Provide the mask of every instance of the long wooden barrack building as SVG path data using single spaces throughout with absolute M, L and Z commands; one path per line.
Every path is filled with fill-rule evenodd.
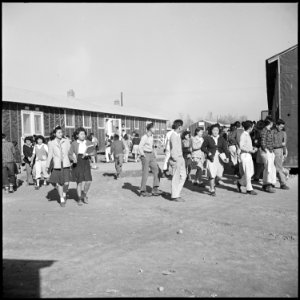
M 68 92 L 66 96 L 54 96 L 28 90 L 10 87 L 3 87 L 2 100 L 2 133 L 6 134 L 10 141 L 16 140 L 21 150 L 25 136 L 40 135 L 49 136 L 55 126 L 60 125 L 63 129 L 66 135 L 72 136 L 76 128 L 81 126 L 85 128 L 89 135 L 92 131 L 98 139 L 100 144 L 100 148 L 104 148 L 105 133 L 112 135 L 118 126 L 120 132 L 124 128 L 127 133 L 137 132 L 141 135 L 145 133 L 147 123 L 152 121 L 155 125 L 155 135 L 164 135 L 166 132 L 167 119 L 144 111 L 138 108 L 115 105 L 107 105 L 97 98 L 89 99 L 76 98 L 74 93 Z

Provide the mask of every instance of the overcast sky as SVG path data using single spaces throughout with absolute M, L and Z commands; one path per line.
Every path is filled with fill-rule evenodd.
M 265 60 L 270 57 L 298 43 L 297 36 L 297 3 L 260 4 L 256 3 L 224 4 L 171 4 L 60 4 L 4 3 L 2 10 L 3 84 L 53 94 L 65 95 L 68 89 L 73 88 L 77 97 L 101 96 L 107 103 L 119 98 L 120 92 L 124 92 L 124 105 L 135 106 L 149 111 L 162 113 L 171 119 L 178 117 L 179 113 L 189 113 L 192 118 L 205 117 L 210 110 L 215 114 L 227 114 L 246 115 L 251 119 L 259 119 L 260 111 L 267 108 L 265 73 Z

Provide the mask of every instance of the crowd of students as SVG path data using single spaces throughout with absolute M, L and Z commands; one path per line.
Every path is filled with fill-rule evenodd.
M 202 176 L 205 168 L 209 182 L 210 196 L 216 196 L 216 186 L 225 184 L 222 180 L 225 164 L 231 164 L 234 174 L 239 178 L 236 182 L 238 192 L 242 192 L 242 187 L 246 187 L 246 194 L 257 195 L 252 185 L 252 181 L 259 183 L 261 175 L 263 175 L 262 189 L 270 193 L 275 193 L 276 176 L 278 176 L 281 189 L 288 190 L 287 181 L 289 171 L 283 167 L 283 162 L 287 155 L 287 136 L 284 128 L 285 122 L 279 118 L 275 123 L 270 116 L 263 121 L 255 122 L 248 120 L 241 123 L 237 121 L 229 127 L 221 127 L 217 122 L 205 130 L 201 127 L 196 128 L 193 137 L 187 129 L 181 134 L 183 127 L 183 120 L 175 120 L 172 126 L 172 130 L 167 133 L 165 145 L 165 160 L 163 166 L 163 177 L 169 176 L 168 172 L 170 168 L 172 177 L 171 192 L 171 201 L 184 201 L 180 195 L 185 180 L 191 180 L 195 186 L 205 187 Z M 161 195 L 158 189 L 159 185 L 159 169 L 153 151 L 153 125 L 149 124 L 147 128 L 147 133 L 142 138 L 139 147 L 142 160 L 142 171 L 141 196 Z M 145 185 L 150 167 L 154 177 L 152 193 L 146 192 Z M 192 180 L 191 173 L 192 169 L 196 169 L 195 179 Z
M 230 164 L 235 175 L 240 178 L 235 182 L 240 193 L 245 186 L 247 194 L 253 195 L 257 194 L 252 185 L 252 181 L 258 182 L 263 174 L 263 190 L 274 194 L 277 174 L 280 184 L 280 188 L 285 190 L 289 189 L 286 183 L 289 172 L 283 166 L 283 162 L 288 153 L 286 145 L 287 137 L 284 127 L 285 123 L 280 119 L 274 124 L 272 118 L 268 117 L 264 121 L 254 122 L 248 120 L 242 123 L 236 122 L 228 128 L 215 123 L 206 130 L 202 127 L 197 127 L 192 137 L 190 131 L 186 130 L 182 133 L 183 129 L 183 120 L 175 120 L 170 131 L 166 135 L 164 149 L 165 156 L 162 172 L 157 164 L 153 135 L 155 126 L 151 123 L 147 125 L 147 132 L 140 138 L 136 132 L 132 137 L 125 133 L 117 134 L 111 137 L 106 134 L 105 143 L 105 152 L 106 162 L 114 161 L 116 170 L 115 179 L 119 178 L 122 171 L 122 164 L 128 162 L 128 156 L 131 150 L 135 162 L 141 161 L 142 167 L 142 175 L 140 193 L 142 197 L 158 196 L 162 194 L 159 188 L 161 178 L 172 176 L 171 191 L 171 201 L 184 201 L 180 195 L 186 179 L 192 182 L 195 186 L 204 187 L 203 173 L 206 169 L 209 182 L 209 191 L 212 196 L 216 196 L 216 186 L 224 184 L 222 180 L 225 164 Z M 35 189 L 39 189 L 43 178 L 43 185 L 53 184 L 57 188 L 60 198 L 60 206 L 65 206 L 69 182 L 73 181 L 77 183 L 78 206 L 88 202 L 87 195 L 92 181 L 91 166 L 97 162 L 98 140 L 92 133 L 88 136 L 86 130 L 81 127 L 77 129 L 72 137 L 64 136 L 61 126 L 56 126 L 53 131 L 48 144 L 43 136 L 26 137 L 24 141 L 23 152 L 28 185 L 35 185 Z M 17 176 L 20 172 L 21 160 L 21 155 L 16 142 L 8 142 L 6 136 L 2 133 L 2 144 L 3 186 L 7 192 L 13 192 L 17 186 Z M 150 169 L 153 175 L 153 188 L 151 193 L 146 192 L 146 185 Z M 192 169 L 196 171 L 193 180 L 191 175 Z

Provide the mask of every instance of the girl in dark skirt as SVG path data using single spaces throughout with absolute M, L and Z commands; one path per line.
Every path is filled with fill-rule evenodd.
M 90 141 L 86 139 L 87 134 L 85 128 L 79 127 L 75 132 L 76 140 L 72 142 L 71 147 L 69 153 L 69 157 L 73 162 L 72 175 L 73 179 L 77 184 L 78 205 L 83 205 L 82 201 L 88 205 L 88 199 L 87 194 L 91 184 L 92 180 L 91 170 L 89 158 L 95 154 L 95 148 L 94 144 Z

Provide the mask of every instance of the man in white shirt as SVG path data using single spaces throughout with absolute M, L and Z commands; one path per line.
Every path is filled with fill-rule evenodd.
M 158 189 L 159 185 L 159 175 L 158 177 L 159 171 L 158 166 L 155 155 L 153 149 L 153 139 L 154 127 L 153 123 L 147 124 L 147 133 L 142 136 L 139 146 L 139 151 L 142 164 L 142 172 L 141 189 L 140 196 L 147 197 L 153 196 L 157 196 L 161 195 L 161 191 Z M 153 184 L 152 195 L 146 191 L 146 185 L 149 173 L 149 166 L 153 174 Z
M 187 176 L 186 171 L 185 161 L 183 157 L 182 146 L 182 142 L 180 134 L 182 130 L 183 122 L 182 120 L 175 120 L 173 125 L 174 130 L 170 138 L 170 164 L 172 168 L 172 172 L 171 195 L 171 200 L 178 202 L 184 202 L 185 200 L 180 197 L 180 194 L 184 184 Z
M 169 167 L 170 151 L 170 138 L 173 132 L 174 132 L 174 128 L 172 124 L 172 130 L 171 130 L 166 134 L 165 147 L 164 151 L 165 155 L 165 158 L 163 166 L 163 172 L 162 177 L 164 178 L 168 176 L 167 172 Z

